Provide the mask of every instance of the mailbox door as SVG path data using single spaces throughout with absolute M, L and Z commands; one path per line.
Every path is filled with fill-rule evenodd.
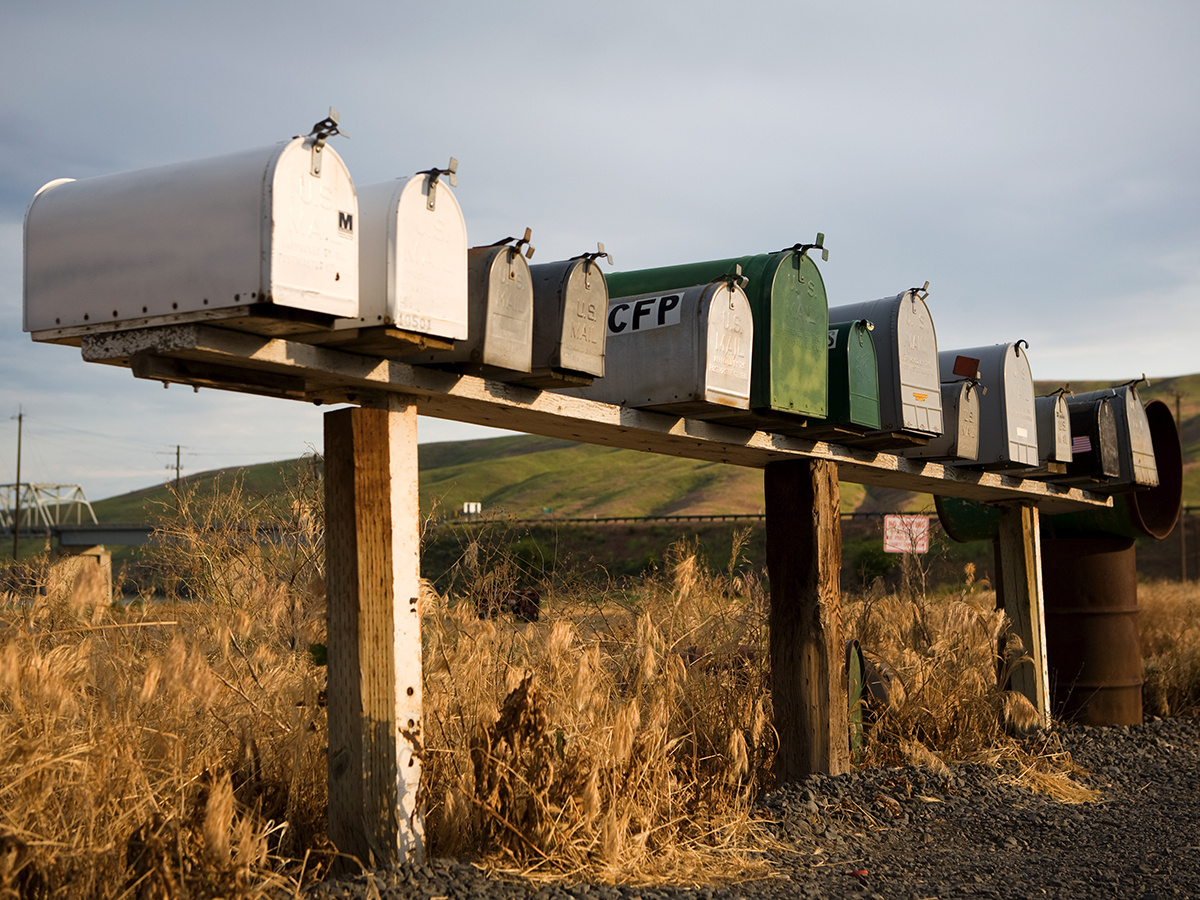
M 485 366 L 521 372 L 530 372 L 532 356 L 533 299 L 532 283 L 528 265 L 520 253 L 508 247 L 486 247 L 469 250 L 469 264 L 479 264 L 482 277 L 474 283 L 486 291 L 484 322 L 481 346 L 477 348 L 480 362 Z
M 976 460 L 979 452 L 979 391 L 973 381 L 964 380 L 946 383 L 941 386 L 944 433 L 931 439 L 925 446 L 900 450 L 898 454 L 906 457 L 935 460 Z
M 311 141 L 298 137 L 292 141 L 218 157 L 78 181 L 62 179 L 44 186 L 29 204 L 25 224 L 24 328 L 54 341 L 63 330 L 77 333 L 147 320 L 190 321 L 215 317 L 217 311 L 267 304 L 335 316 L 358 314 L 357 201 L 349 174 L 335 150 L 326 145 L 321 177 L 311 174 Z
M 1070 397 L 1067 401 L 1072 437 L 1072 459 L 1067 464 L 1066 476 L 1055 480 L 1068 484 L 1087 484 L 1108 482 L 1118 477 L 1121 471 L 1120 452 L 1116 420 L 1110 397 L 1085 399 Z
M 830 325 L 829 334 L 829 376 L 830 394 L 828 418 L 834 422 L 844 422 L 869 430 L 877 430 L 880 426 L 878 386 L 878 362 L 870 323 L 863 320 Z
M 749 407 L 753 338 L 753 320 L 749 300 L 740 287 L 720 283 L 706 286 L 700 301 L 699 332 L 704 342 L 704 351 L 698 360 L 699 376 L 705 402 L 716 407 L 745 410 Z
M 865 318 L 875 324 L 874 336 L 878 365 L 881 431 L 896 432 L 929 438 L 942 433 L 943 428 L 936 334 L 932 318 L 923 299 L 914 292 L 910 291 L 897 296 L 863 303 L 834 307 L 829 314 L 838 321 Z
M 435 188 L 432 210 L 429 201 L 430 174 L 423 173 L 406 178 L 359 188 L 360 230 L 360 268 L 361 288 L 359 317 L 344 324 L 366 326 L 385 325 L 453 340 L 462 340 L 468 337 L 467 262 L 467 235 L 461 209 L 449 186 L 440 180 Z
M 604 376 L 605 314 L 608 304 L 608 294 L 604 276 L 597 261 L 581 258 L 534 266 L 530 269 L 534 291 L 533 350 L 533 369 L 572 373 L 593 377 Z
M 755 323 L 752 368 L 751 407 L 758 410 L 823 418 L 827 413 L 827 351 L 828 311 L 824 284 L 817 266 L 806 254 L 790 251 L 628 272 L 608 274 L 609 296 L 645 295 L 707 282 L 733 273 L 739 264 L 748 280 L 746 289 Z M 747 424 L 761 427 L 764 423 L 747 420 Z
M 1119 459 L 1120 473 L 1112 484 L 1108 486 L 1110 490 L 1131 490 L 1156 486 L 1158 482 L 1157 467 L 1149 427 L 1141 400 L 1135 388 L 1129 384 L 1106 390 L 1079 394 L 1074 399 L 1080 401 L 1109 398 L 1112 406 L 1120 449 Z
M 1040 461 L 1044 464 L 1049 462 L 1066 463 L 1072 460 L 1071 443 L 1072 439 L 1069 408 L 1064 393 L 1058 393 L 1035 399 L 1035 407 Z

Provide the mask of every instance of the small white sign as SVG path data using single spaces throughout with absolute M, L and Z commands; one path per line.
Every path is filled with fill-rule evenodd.
M 892 553 L 905 553 L 909 552 L 926 553 L 929 549 L 929 517 L 921 515 L 885 515 L 884 520 L 884 551 Z

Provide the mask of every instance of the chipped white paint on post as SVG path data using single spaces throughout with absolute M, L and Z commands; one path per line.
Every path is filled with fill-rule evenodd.
M 397 777 L 398 849 L 400 856 L 420 861 L 424 852 L 424 828 L 418 798 L 421 771 L 422 699 L 422 662 L 419 602 L 419 526 L 417 431 L 417 408 L 408 398 L 394 395 L 388 398 L 388 435 L 391 481 L 391 535 L 393 570 L 394 625 L 395 718 L 397 729 Z

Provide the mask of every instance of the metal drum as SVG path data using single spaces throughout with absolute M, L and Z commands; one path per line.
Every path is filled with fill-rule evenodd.
M 933 320 L 924 301 L 926 296 L 924 289 L 913 289 L 893 297 L 832 308 L 829 313 L 834 322 L 866 318 L 876 326 L 873 334 L 878 364 L 878 382 L 880 406 L 880 429 L 859 444 L 880 449 L 892 449 L 920 444 L 942 433 L 943 425 L 937 343 Z
M 808 251 L 821 248 L 824 259 L 823 234 L 814 242 L 774 253 L 611 274 L 607 275 L 610 298 L 668 293 L 736 274 L 740 266 L 754 321 L 751 375 L 750 411 L 730 421 L 739 425 L 803 436 L 806 419 L 826 417 L 828 368 L 827 351 L 829 320 L 824 282 Z
M 602 250 L 598 253 L 588 253 L 568 260 L 530 266 L 534 297 L 531 375 L 512 380 L 533 387 L 550 388 L 586 384 L 604 375 L 606 342 L 605 313 L 608 307 L 608 295 L 605 278 L 599 267 L 598 258 L 608 256 Z
M 1142 668 L 1137 613 L 1137 580 L 1133 540 L 1125 539 L 1043 539 L 1041 543 L 1048 674 L 1057 714 L 1065 718 L 1096 725 L 1134 725 L 1142 722 Z
M 1027 356 L 1021 342 L 939 352 L 938 357 L 943 379 L 948 381 L 953 372 L 964 372 L 963 363 L 977 359 L 978 379 L 983 390 L 979 399 L 980 417 L 978 454 L 975 460 L 951 463 L 969 468 L 1004 469 L 1038 466 L 1038 443 L 1033 380 Z
M 679 292 L 611 299 L 607 317 L 607 374 L 588 387 L 566 390 L 562 393 L 619 405 L 660 411 L 697 418 L 725 420 L 744 413 L 749 407 L 751 354 L 754 330 L 750 304 L 740 286 L 725 280 L 691 287 Z
M 337 131 L 333 115 L 306 137 L 228 155 L 84 180 L 60 179 L 43 186 L 31 201 L 25 219 L 24 328 L 36 340 L 79 344 L 82 334 L 177 323 L 219 320 L 224 327 L 266 334 L 288 334 L 330 327 L 336 317 L 357 317 L 359 296 L 358 208 L 354 185 L 343 161 L 325 139 Z

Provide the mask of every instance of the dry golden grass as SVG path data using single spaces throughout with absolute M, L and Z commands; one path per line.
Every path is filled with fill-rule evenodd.
M 1200 582 L 1193 581 L 1185 583 L 1160 581 L 1140 584 L 1138 588 L 1139 625 L 1143 663 L 1143 705 L 1145 714 L 1163 716 L 1200 714 Z

